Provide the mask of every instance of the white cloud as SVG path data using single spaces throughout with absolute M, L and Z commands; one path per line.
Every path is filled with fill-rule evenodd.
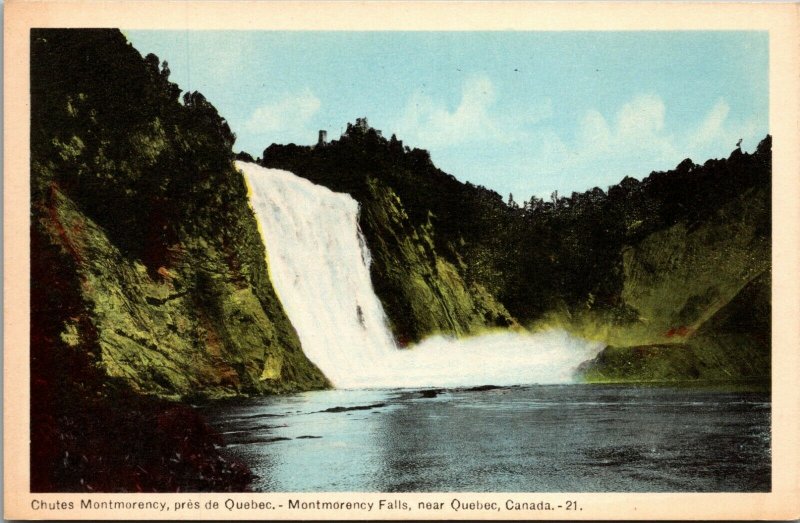
M 546 167 L 540 163 L 540 168 L 545 169 L 552 175 L 572 173 L 571 178 L 579 178 L 581 171 L 591 174 L 611 168 L 627 169 L 643 163 L 657 164 L 665 160 L 671 160 L 676 154 L 675 140 L 672 135 L 665 130 L 666 107 L 661 98 L 654 94 L 642 94 L 635 97 L 621 106 L 609 121 L 597 110 L 593 109 L 586 112 L 578 123 L 578 130 L 574 143 L 566 146 L 559 142 L 560 149 L 567 149 L 561 158 L 552 158 L 552 154 L 546 154 L 551 158 Z M 545 145 L 542 150 L 549 153 L 553 148 Z M 633 173 L 625 172 L 619 176 L 620 180 L 623 175 Z
M 580 132 L 580 141 L 587 144 L 592 143 L 597 149 L 607 149 L 611 144 L 612 132 L 604 117 L 598 111 L 593 109 L 587 112 L 583 118 L 579 126 Z
M 752 151 L 764 133 L 754 120 L 734 121 L 730 118 L 731 108 L 725 99 L 718 100 L 694 126 L 672 129 L 667 126 L 668 109 L 660 96 L 650 93 L 638 95 L 621 105 L 608 118 L 596 109 L 586 111 L 578 120 L 574 139 L 570 140 L 553 129 L 541 127 L 531 131 L 530 143 L 535 146 L 514 156 L 514 163 L 521 167 L 505 166 L 506 171 L 515 170 L 514 193 L 545 195 L 556 189 L 565 194 L 575 191 L 584 191 L 596 185 L 603 187 L 619 182 L 625 175 L 642 179 L 653 170 L 666 170 L 674 168 L 682 159 L 689 157 L 699 164 L 710 158 L 727 156 L 740 138 L 744 139 L 744 147 Z
M 671 155 L 674 151 L 673 137 L 664 130 L 666 108 L 661 98 L 654 94 L 641 94 L 621 106 L 610 124 L 598 110 L 588 110 L 579 123 L 578 139 L 574 146 L 575 158 L 586 158 L 600 154 L 621 155 L 647 155 L 651 157 L 662 157 Z
M 729 105 L 721 98 L 709 112 L 693 136 L 694 141 L 700 143 L 707 143 L 715 139 L 720 138 L 725 123 L 730 110 Z
M 739 122 L 733 121 L 729 118 L 731 109 L 729 105 L 724 99 L 720 99 L 708 112 L 698 128 L 690 134 L 689 145 L 706 148 L 712 147 L 716 144 L 720 144 L 727 148 L 732 150 L 738 140 L 743 139 L 742 147 L 750 150 L 755 149 L 758 140 L 762 139 L 763 135 L 754 118 Z
M 501 112 L 499 96 L 488 77 L 475 77 L 463 83 L 460 101 L 454 109 L 420 92 L 414 94 L 409 101 L 397 130 L 403 141 L 429 149 L 437 165 L 462 179 L 497 190 L 504 196 L 511 192 L 520 200 L 535 195 L 546 198 L 555 189 L 561 194 L 584 191 L 596 186 L 605 189 L 628 175 L 640 179 L 655 170 L 669 170 L 688 157 L 701 164 L 710 158 L 726 157 L 740 138 L 744 139 L 743 148 L 751 152 L 767 130 L 753 117 L 747 120 L 738 120 L 732 117 L 734 112 L 725 99 L 720 99 L 698 114 L 695 121 L 687 120 L 678 125 L 663 98 L 656 93 L 639 93 L 615 107 L 598 107 L 581 112 L 571 125 L 556 115 L 551 102 L 532 104 L 530 111 Z
M 311 119 L 319 110 L 321 106 L 321 101 L 310 89 L 306 88 L 298 94 L 285 96 L 273 102 L 261 106 L 254 110 L 244 127 L 249 132 L 256 134 L 267 134 L 280 132 L 290 139 L 295 139 L 299 136 L 307 139 L 313 139 L 313 133 L 309 126 Z
M 624 137 L 640 139 L 644 136 L 652 137 L 663 131 L 666 108 L 660 97 L 653 94 L 645 94 L 637 96 L 629 102 L 624 104 L 617 114 L 617 132 L 619 137 Z
M 646 176 L 650 169 L 669 169 L 688 156 L 701 163 L 709 158 L 730 154 L 739 138 L 744 139 L 746 147 L 753 149 L 762 132 L 754 120 L 734 121 L 730 119 L 731 108 L 725 99 L 719 99 L 696 125 L 672 130 L 666 128 L 667 109 L 662 99 L 656 94 L 641 94 L 621 106 L 613 118 L 614 124 L 609 124 L 597 110 L 591 110 L 586 113 L 580 124 L 579 138 L 573 146 L 574 156 L 581 157 L 587 160 L 594 156 L 604 157 L 615 165 L 644 169 L 638 176 Z
M 510 142 L 523 137 L 522 118 L 518 115 L 511 119 L 504 119 L 493 113 L 497 99 L 494 84 L 485 74 L 468 78 L 462 86 L 461 98 L 457 107 L 451 110 L 428 95 L 418 91 L 411 96 L 405 110 L 396 127 L 398 135 L 423 147 L 432 148 L 478 142 Z M 533 111 L 526 117 L 530 121 L 546 117 L 553 110 L 548 100 L 547 103 Z

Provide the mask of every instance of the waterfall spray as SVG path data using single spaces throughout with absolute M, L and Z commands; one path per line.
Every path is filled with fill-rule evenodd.
M 382 306 L 373 289 L 369 272 L 370 254 L 358 225 L 358 203 L 347 194 L 336 193 L 286 171 L 263 168 L 252 163 L 236 162 L 245 176 L 251 191 L 250 197 L 267 249 L 272 282 L 288 316 L 297 332 L 304 352 L 337 387 L 345 388 L 498 385 L 569 382 L 575 366 L 599 352 L 600 345 L 575 338 L 562 331 L 527 334 L 507 331 L 460 339 L 433 337 L 410 349 L 397 349 L 389 331 Z

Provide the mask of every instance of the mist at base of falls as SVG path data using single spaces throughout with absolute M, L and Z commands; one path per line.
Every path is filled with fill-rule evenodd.
M 508 332 L 499 332 L 458 339 L 437 336 L 426 339 L 418 345 L 405 349 L 395 349 L 378 360 L 371 361 L 369 367 L 358 370 L 347 362 L 332 362 L 334 366 L 350 368 L 350 374 L 331 379 L 336 385 L 345 388 L 387 388 L 464 387 L 483 385 L 555 384 L 572 382 L 573 372 L 580 363 L 595 355 L 603 346 L 575 338 L 561 330 L 531 334 Z
M 603 345 L 573 337 L 563 331 L 550 331 L 531 334 L 511 331 L 497 331 L 467 338 L 453 339 L 439 336 L 431 337 L 410 349 L 398 349 L 395 345 L 382 306 L 373 289 L 369 270 L 370 254 L 358 225 L 358 203 L 349 195 L 332 191 L 286 171 L 264 168 L 251 163 L 237 162 L 250 188 L 250 199 L 266 246 L 272 283 L 298 335 L 304 352 L 337 388 L 451 387 L 485 385 L 550 384 L 571 382 L 574 370 L 582 362 L 596 355 Z

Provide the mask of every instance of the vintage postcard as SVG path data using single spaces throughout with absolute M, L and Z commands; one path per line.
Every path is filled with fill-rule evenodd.
M 798 242 L 798 111 L 800 35 L 797 4 L 448 2 L 11 2 L 5 5 L 5 437 L 5 517 L 15 519 L 788 519 L 800 518 Z

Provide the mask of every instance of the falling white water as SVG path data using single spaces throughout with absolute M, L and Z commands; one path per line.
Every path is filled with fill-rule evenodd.
M 388 328 L 382 305 L 374 293 L 369 273 L 370 255 L 358 225 L 358 203 L 347 194 L 333 192 L 286 171 L 263 168 L 252 163 L 236 162 L 251 187 L 251 201 L 267 248 L 272 282 L 289 317 L 298 334 L 304 352 L 323 372 L 335 386 L 342 388 L 417 387 L 441 387 L 569 382 L 576 366 L 597 353 L 602 346 L 575 338 L 562 331 L 526 334 L 507 331 L 460 339 L 433 337 L 410 349 L 397 349 Z

